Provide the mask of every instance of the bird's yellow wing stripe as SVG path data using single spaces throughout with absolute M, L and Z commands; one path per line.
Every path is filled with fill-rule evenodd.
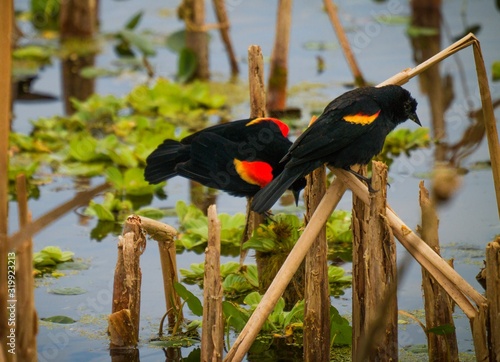
M 241 179 L 250 184 L 256 185 L 260 187 L 263 187 L 269 183 L 273 178 L 272 171 L 272 167 L 268 163 L 260 161 L 241 161 L 237 159 L 234 159 L 233 163 L 237 172 Z
M 367 125 L 372 123 L 379 116 L 380 112 L 380 109 L 379 111 L 371 115 L 363 114 L 364 113 L 359 113 L 352 115 L 344 116 L 343 119 L 348 122 L 350 123 L 362 125 Z

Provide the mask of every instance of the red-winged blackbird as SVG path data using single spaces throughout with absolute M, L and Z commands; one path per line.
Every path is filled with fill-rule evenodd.
M 204 129 L 178 141 L 167 139 L 146 159 L 145 179 L 152 184 L 161 182 L 177 175 L 199 182 L 203 185 L 225 191 L 234 196 L 252 196 L 276 177 L 283 169 L 285 165 L 280 162 L 292 144 L 287 137 L 289 130 L 286 124 L 276 118 L 254 118 L 229 122 Z M 305 179 L 300 178 L 291 183 L 290 188 L 297 200 L 298 194 L 305 186 Z
M 303 177 L 325 163 L 337 168 L 341 168 L 351 172 L 367 182 L 371 192 L 370 180 L 352 171 L 350 167 L 356 164 L 366 164 L 381 151 L 387 134 L 399 124 L 409 119 L 421 125 L 416 113 L 417 102 L 407 90 L 395 85 L 389 85 L 380 88 L 370 87 L 358 88 L 343 94 L 329 103 L 322 113 L 304 132 L 292 145 L 282 161 L 285 165 L 284 171 L 264 188 L 255 195 L 252 204 L 252 209 L 257 212 L 265 212 L 275 203 L 286 189 L 298 179 Z

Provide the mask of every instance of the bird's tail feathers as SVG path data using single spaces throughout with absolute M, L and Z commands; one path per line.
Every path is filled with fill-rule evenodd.
M 251 207 L 253 211 L 260 213 L 268 211 L 278 200 L 285 191 L 298 179 L 302 176 L 302 170 L 298 168 L 285 168 L 283 172 L 277 177 L 262 189 L 254 196 Z
M 146 180 L 151 184 L 155 184 L 168 179 L 177 175 L 176 167 L 179 162 L 183 162 L 189 160 L 190 154 L 189 145 L 184 145 L 177 141 L 169 139 L 167 139 L 152 153 L 148 157 L 146 161 L 147 163 L 144 175 Z

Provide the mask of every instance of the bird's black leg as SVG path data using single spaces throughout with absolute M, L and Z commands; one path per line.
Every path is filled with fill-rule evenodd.
M 357 178 L 366 183 L 369 191 L 371 193 L 377 192 L 378 190 L 373 189 L 371 185 L 371 177 L 369 178 L 354 171 L 349 167 L 346 167 L 345 170 L 351 173 L 357 177 Z

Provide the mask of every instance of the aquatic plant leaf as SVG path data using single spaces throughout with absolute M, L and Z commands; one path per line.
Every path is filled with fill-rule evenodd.
M 492 77 L 493 81 L 499 81 L 500 79 L 500 61 L 494 61 L 492 65 Z
M 115 221 L 115 217 L 113 213 L 102 205 L 95 202 L 95 201 L 91 200 L 88 207 L 86 208 L 85 213 L 86 215 L 93 216 L 97 217 L 99 221 Z
M 228 301 L 223 301 L 222 304 L 223 313 L 226 321 L 226 325 L 234 328 L 236 332 L 240 332 L 245 326 L 249 318 L 249 312 L 245 310 L 240 308 L 234 304 Z
M 156 56 L 156 51 L 151 41 L 146 37 L 140 34 L 138 34 L 128 29 L 124 29 L 119 32 L 120 36 L 124 39 L 130 44 L 137 48 L 144 56 Z
M 145 207 L 140 209 L 135 212 L 137 215 L 147 217 L 153 219 L 158 220 L 164 217 L 166 213 L 162 210 L 158 208 L 150 207 Z
M 143 14 L 143 11 L 139 11 L 131 17 L 129 21 L 125 24 L 125 28 L 129 30 L 131 30 L 135 29 L 140 22 L 142 18 Z
M 56 265 L 56 269 L 59 270 L 85 270 L 89 269 L 89 265 L 81 261 L 67 261 L 69 262 L 64 262 Z
M 192 79 L 197 69 L 198 63 L 197 57 L 193 50 L 188 48 L 184 48 L 179 52 L 178 64 L 178 68 L 176 77 L 177 81 L 181 83 L 185 83 Z
M 69 154 L 72 158 L 78 161 L 85 162 L 89 162 L 98 158 L 99 155 L 96 152 L 97 140 L 89 135 L 80 135 L 70 140 L 69 147 L 70 145 Z
M 446 324 L 438 326 L 428 329 L 427 332 L 436 334 L 437 335 L 446 335 L 454 333 L 456 328 L 455 327 L 454 325 L 450 324 Z
M 85 294 L 87 291 L 85 289 L 78 287 L 64 287 L 62 288 L 58 288 L 52 289 L 49 291 L 51 294 L 62 295 L 76 295 Z
M 407 29 L 407 35 L 411 37 L 430 36 L 434 36 L 439 34 L 439 30 L 438 28 L 426 27 L 413 26 L 409 26 Z
M 72 324 L 78 322 L 70 317 L 59 315 L 50 317 L 42 318 L 40 319 L 43 321 L 52 323 L 63 324 Z
M 259 286 L 258 273 L 257 266 L 255 265 L 246 265 L 243 271 L 243 275 L 246 279 L 253 287 L 258 288 Z
M 338 311 L 334 306 L 330 306 L 330 337 L 331 341 L 330 345 L 352 345 L 352 328 L 346 318 L 341 317 Z
M 202 316 L 203 314 L 203 309 L 201 301 L 197 298 L 194 294 L 187 290 L 185 286 L 179 283 L 174 283 L 174 287 L 176 291 L 179 295 L 186 303 L 191 312 L 197 316 Z
M 221 276 L 224 278 L 231 274 L 234 274 L 239 272 L 240 268 L 240 264 L 237 262 L 226 262 L 228 263 L 221 264 L 220 267 Z
M 234 296 L 238 296 L 244 294 L 250 290 L 254 290 L 254 288 L 243 275 L 237 274 L 230 274 L 223 280 L 222 287 L 225 293 Z

